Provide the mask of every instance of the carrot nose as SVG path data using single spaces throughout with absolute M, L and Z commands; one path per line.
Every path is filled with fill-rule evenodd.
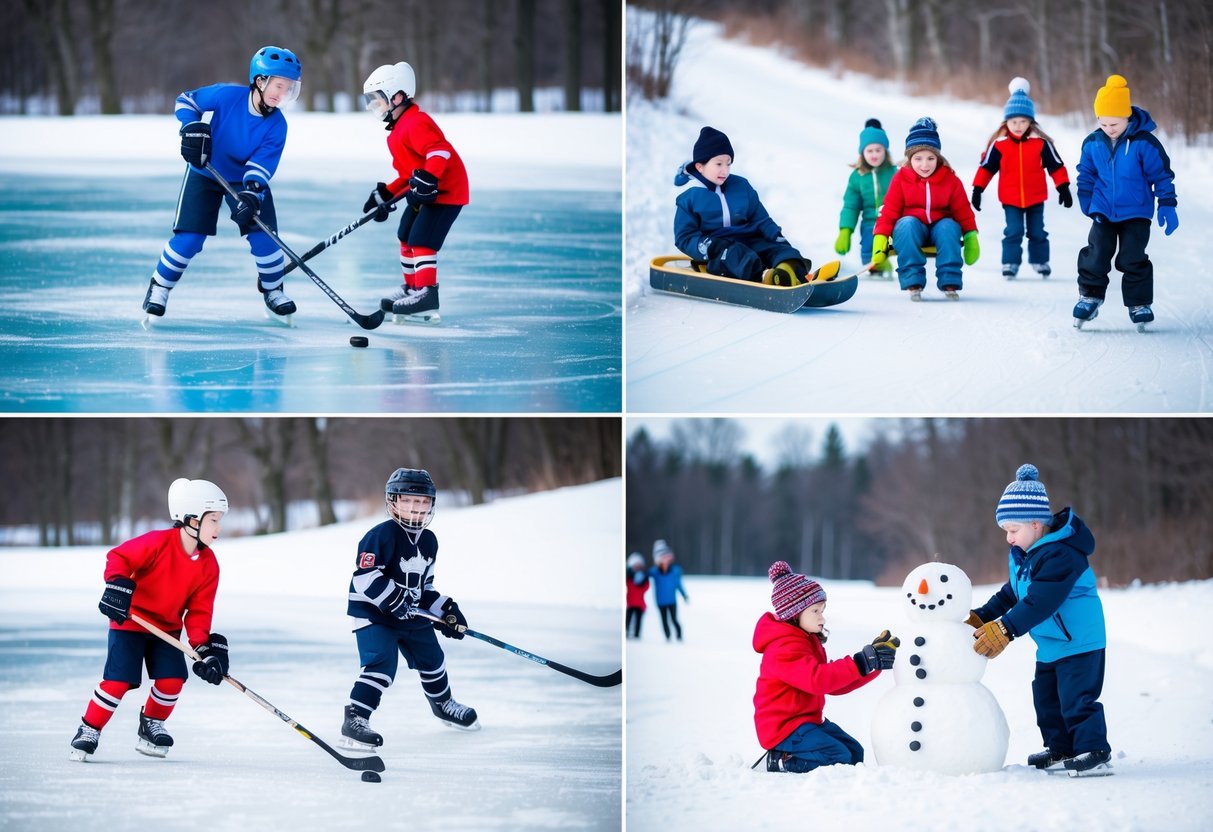
M 923 595 L 927 594 L 929 591 L 928 585 L 926 580 L 922 579 L 919 586 L 918 590 L 918 594 Z

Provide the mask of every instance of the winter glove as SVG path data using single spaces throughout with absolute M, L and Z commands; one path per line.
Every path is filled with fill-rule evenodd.
M 380 605 L 381 611 L 402 620 L 410 619 L 414 617 L 416 609 L 409 594 L 404 588 L 397 584 Z
M 107 580 L 99 608 L 102 613 L 120 625 L 124 623 L 129 617 L 133 594 L 136 584 L 130 578 L 118 576 Z
M 195 121 L 182 126 L 179 132 L 181 139 L 181 154 L 185 161 L 196 168 L 204 168 L 211 157 L 212 143 L 210 125 L 200 121 Z
M 700 240 L 697 249 L 700 254 L 700 259 L 704 261 L 711 261 L 713 254 L 718 247 L 718 242 L 715 238 L 704 235 Z
M 971 200 L 971 204 L 976 211 L 981 211 L 981 201 L 983 190 L 984 189 L 978 186 L 973 186 Z
M 975 640 L 974 650 L 987 658 L 995 658 L 1002 652 L 1010 641 L 1011 637 L 1007 629 L 1000 619 L 983 624 L 975 630 L 973 636 Z
M 1159 227 L 1165 228 L 1165 235 L 1170 236 L 1178 227 L 1179 223 L 1175 206 L 1167 205 L 1159 205 L 1157 209 L 1157 220 Z
M 900 646 L 900 639 L 891 635 L 888 629 L 881 632 L 872 642 L 870 646 L 873 647 L 879 664 L 879 668 L 884 670 L 891 669 L 894 665 L 896 649 Z
M 385 221 L 391 211 L 395 210 L 395 206 L 386 204 L 392 200 L 393 195 L 383 182 L 379 182 L 372 191 L 363 206 L 363 213 L 375 211 L 374 221 L 379 222 Z
M 874 236 L 873 240 L 872 263 L 877 266 L 886 261 L 889 241 L 887 236 L 879 234 Z
M 257 180 L 245 181 L 242 191 L 237 192 L 235 205 L 232 209 L 231 218 L 241 227 L 249 225 L 258 214 L 261 206 L 261 196 L 264 186 Z
M 837 237 L 834 248 L 835 252 L 841 256 L 848 253 L 851 245 L 851 237 L 854 230 L 847 228 L 841 228 Z
M 215 685 L 220 685 L 229 670 L 228 643 L 225 637 L 216 633 L 211 633 L 208 642 L 198 646 L 196 651 L 201 660 L 194 662 L 192 668 L 194 673 L 208 683 Z
M 1057 186 L 1058 200 L 1059 204 L 1066 208 L 1070 208 L 1073 204 L 1073 200 L 1069 183 L 1063 183 Z
M 434 627 L 444 636 L 456 639 L 464 639 L 464 634 L 459 628 L 467 628 L 467 620 L 460 610 L 457 603 L 452 599 L 448 598 L 441 606 L 441 616 L 445 624 L 434 623 Z
M 977 232 L 971 231 L 963 235 L 963 259 L 965 264 L 970 266 L 974 264 L 978 261 L 980 254 L 980 249 Z
M 423 169 L 415 169 L 412 176 L 408 181 L 409 189 L 406 193 L 406 199 L 411 206 L 418 208 L 422 205 L 431 203 L 436 199 L 438 192 L 438 180 L 434 175 Z
M 860 652 L 856 653 L 852 657 L 859 670 L 861 677 L 865 677 L 870 674 L 881 669 L 883 665 L 883 661 L 876 647 L 871 644 L 863 646 Z
M 980 628 L 984 623 L 975 611 L 970 611 L 964 622 L 975 629 Z

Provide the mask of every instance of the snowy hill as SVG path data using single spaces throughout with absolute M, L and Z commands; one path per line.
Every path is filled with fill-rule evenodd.
M 841 199 L 865 119 L 880 117 L 889 135 L 893 159 L 900 159 L 907 130 L 916 118 L 930 114 L 939 124 L 943 154 L 968 184 L 987 140 L 1001 120 L 1002 108 L 936 97 L 912 99 L 891 83 L 808 68 L 771 50 L 721 39 L 717 25 L 699 24 L 681 55 L 670 99 L 657 105 L 633 99 L 628 101 L 626 197 L 627 399 L 630 412 L 853 412 L 860 413 L 1204 412 L 1213 408 L 1213 294 L 1208 291 L 1207 265 L 1196 242 L 1212 217 L 1203 196 L 1213 185 L 1213 151 L 1187 148 L 1161 133 L 1176 173 L 1181 228 L 1169 238 L 1154 226 L 1147 251 L 1155 265 L 1155 326 L 1143 335 L 1134 330 L 1121 303 L 1116 273 L 1100 318 L 1080 333 L 1072 328 L 1071 310 L 1077 298 L 1076 259 L 1091 225 L 1077 208 L 1061 209 L 1052 193 L 1045 214 L 1052 250 L 1053 277 L 1043 281 L 1024 266 L 1019 280 L 1008 282 L 999 275 L 1003 212 L 992 187 L 978 216 L 982 257 L 965 271 L 961 302 L 947 303 L 935 288 L 930 264 L 924 303 L 911 305 L 894 281 L 863 280 L 854 299 L 836 308 L 780 315 L 671 296 L 648 289 L 648 260 L 672 252 L 673 173 L 688 157 L 701 125 L 710 124 L 728 134 L 736 152 L 734 172 L 749 179 L 791 242 L 817 264 L 833 259 Z M 1082 139 L 1094 126 L 1084 112 L 1082 120 L 1039 114 L 1040 124 L 1055 140 L 1073 180 Z M 1149 79 L 1130 79 L 1135 102 L 1150 109 Z M 843 270 L 860 267 L 857 237 Z

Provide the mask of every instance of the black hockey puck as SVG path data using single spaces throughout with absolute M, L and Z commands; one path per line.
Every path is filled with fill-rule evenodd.
M 371 771 L 364 771 L 361 776 L 362 781 L 367 782 L 372 782 L 376 783 L 381 782 L 381 777 L 377 772 Z M 366 340 L 364 337 L 362 340 Z
M 367 347 L 369 343 L 369 339 L 365 336 L 356 335 L 349 338 L 349 342 L 351 346 L 363 348 Z

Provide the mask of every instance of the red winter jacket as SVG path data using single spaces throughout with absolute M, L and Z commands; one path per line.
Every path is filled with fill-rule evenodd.
M 650 581 L 645 570 L 634 570 L 628 569 L 625 576 L 626 584 L 626 607 L 630 609 L 634 608 L 644 611 L 646 608 L 645 595 L 650 585 Z M 637 584 L 638 577 L 642 580 Z
M 762 657 L 754 701 L 757 736 L 764 749 L 771 750 L 806 722 L 822 724 L 825 694 L 842 695 L 865 685 L 881 674 L 879 670 L 863 678 L 851 656 L 828 662 L 824 648 L 816 635 L 807 633 L 794 623 L 778 621 L 769 611 L 758 620 L 753 638 L 753 647 Z
M 897 221 L 906 216 L 913 216 L 928 225 L 949 217 L 957 221 L 963 233 L 977 230 L 976 221 L 964 186 L 950 167 L 940 165 L 930 177 L 923 179 L 908 164 L 898 170 L 891 182 L 874 229 L 874 234 L 890 236 Z
M 1003 205 L 1025 208 L 1044 202 L 1049 196 L 1045 176 L 1046 171 L 1050 174 L 1056 187 L 1069 182 L 1067 171 L 1053 144 L 1036 135 L 1030 133 L 1022 137 L 1009 134 L 996 140 L 987 148 L 973 181 L 974 186 L 985 189 L 996 173 L 1000 175 L 998 198 Z

